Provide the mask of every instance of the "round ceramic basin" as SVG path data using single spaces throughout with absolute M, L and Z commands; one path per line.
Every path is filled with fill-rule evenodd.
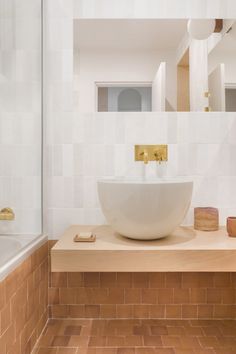
M 173 232 L 175 228 L 181 224 L 189 208 L 191 200 L 193 187 L 193 182 L 176 179 L 166 180 L 144 181 L 136 181 L 109 179 L 98 180 L 98 194 L 102 210 L 107 221 L 116 232 L 131 239 L 149 240 L 161 238 L 169 235 Z

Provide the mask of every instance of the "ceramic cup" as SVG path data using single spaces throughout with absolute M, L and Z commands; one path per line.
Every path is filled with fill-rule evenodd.
M 227 229 L 228 235 L 232 237 L 236 237 L 236 217 L 231 216 L 227 218 Z

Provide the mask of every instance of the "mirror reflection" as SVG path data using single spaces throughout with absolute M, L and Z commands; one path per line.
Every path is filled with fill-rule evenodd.
M 213 111 L 219 111 L 236 112 L 236 22 L 232 20 L 232 24 L 228 21 L 229 25 L 225 30 L 224 34 L 212 37 L 214 38 L 212 47 L 209 48 L 208 64 L 209 80 L 209 93 L 210 91 L 209 105 Z
M 74 24 L 74 64 L 75 98 L 79 112 L 111 112 L 172 111 L 236 111 L 236 66 L 235 62 L 236 40 L 236 29 L 235 20 L 213 19 L 206 20 L 170 19 L 145 20 L 123 19 L 75 19 Z

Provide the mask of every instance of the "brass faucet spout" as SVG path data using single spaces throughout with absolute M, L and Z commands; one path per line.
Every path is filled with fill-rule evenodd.
M 149 158 L 148 152 L 143 152 L 143 158 L 144 164 L 148 164 Z

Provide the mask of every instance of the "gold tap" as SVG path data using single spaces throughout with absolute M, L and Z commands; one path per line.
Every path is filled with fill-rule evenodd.
M 145 152 L 141 152 L 140 155 L 141 156 L 143 156 L 143 160 L 144 164 L 148 164 L 149 159 L 149 155 L 147 151 L 143 151 Z
M 4 209 L 0 210 L 0 220 L 6 220 L 10 221 L 15 219 L 15 215 L 13 210 L 9 207 L 5 207 L 7 208 L 2 208 Z
M 161 152 L 160 154 L 157 150 L 154 154 L 155 157 L 157 162 L 159 162 L 160 165 L 163 160 L 163 156 L 162 158 Z
M 168 146 L 166 145 L 135 145 L 135 161 L 143 161 L 145 165 L 146 164 L 150 161 L 157 161 L 160 163 L 168 160 Z

